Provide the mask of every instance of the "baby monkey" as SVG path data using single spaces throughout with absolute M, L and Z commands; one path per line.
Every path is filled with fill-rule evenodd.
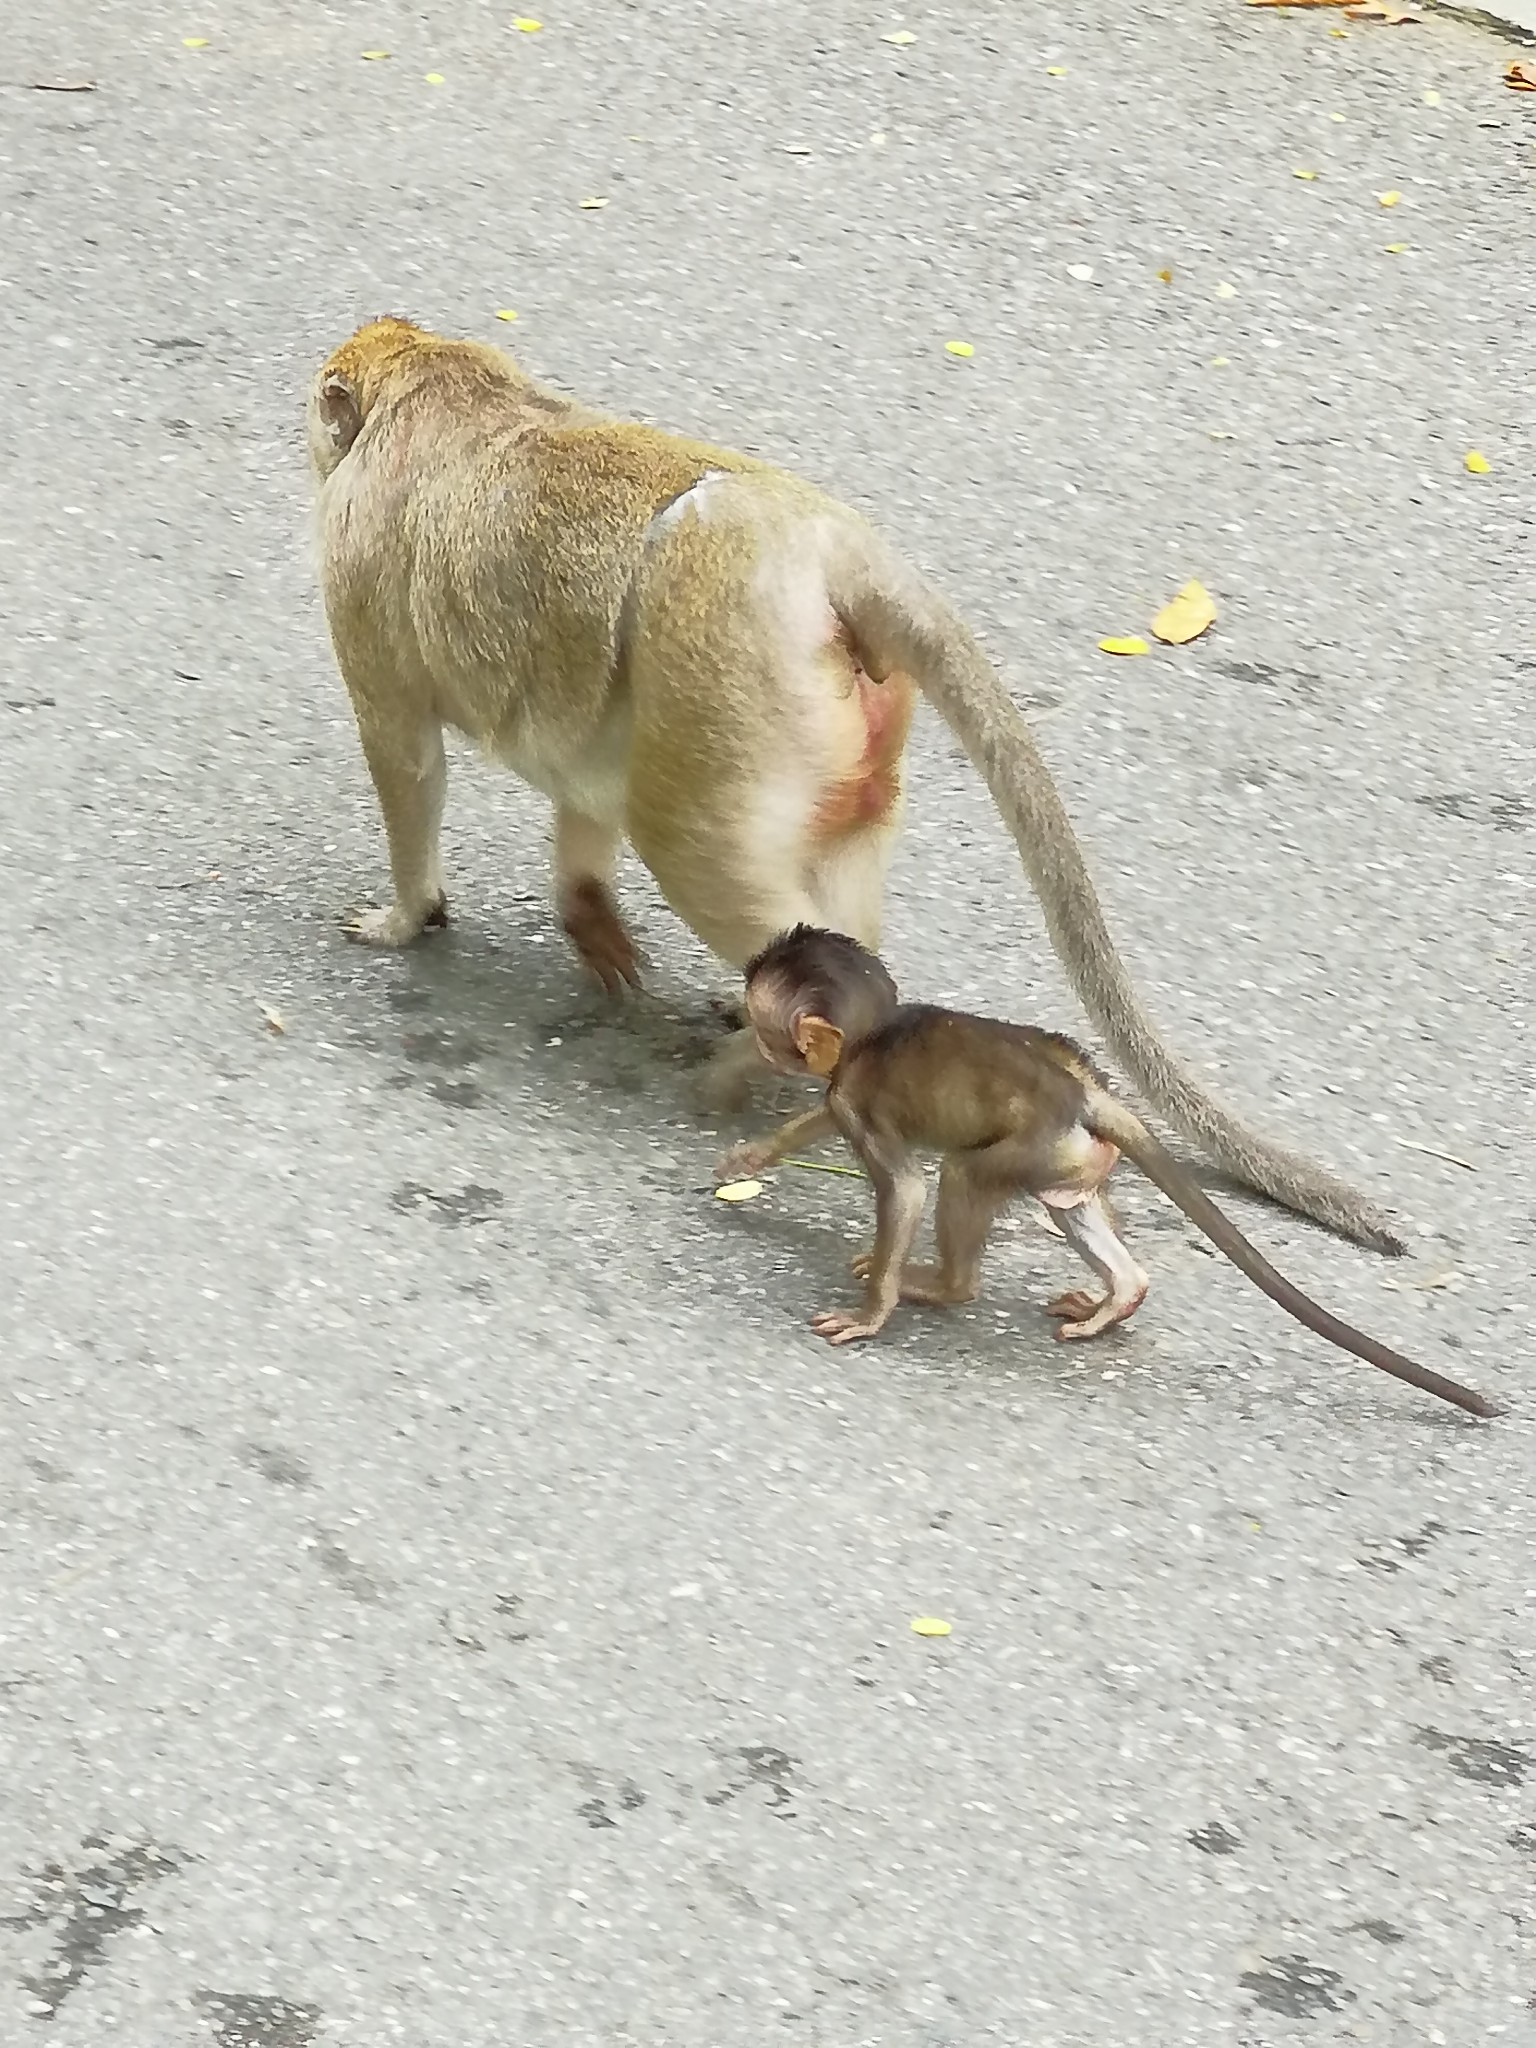
M 1113 1098 L 1086 1053 L 1066 1036 L 932 1006 L 902 1003 L 881 959 L 843 934 L 801 924 L 758 953 L 745 967 L 747 1012 L 762 1056 L 778 1072 L 827 1080 L 824 1106 L 791 1120 L 769 1138 L 735 1147 L 721 1167 L 726 1175 L 754 1172 L 835 1129 L 861 1159 L 875 1188 L 876 1230 L 873 1250 L 853 1262 L 866 1291 L 858 1312 L 830 1310 L 811 1319 L 816 1332 L 838 1346 L 880 1331 L 899 1300 L 940 1307 L 974 1300 L 990 1227 L 1008 1201 L 1022 1193 L 1039 1199 L 1107 1291 L 1067 1291 L 1047 1305 L 1061 1339 L 1090 1338 L 1131 1317 L 1146 1295 L 1149 1281 L 1118 1236 L 1103 1187 L 1122 1152 L 1258 1287 L 1315 1334 L 1412 1385 L 1483 1418 L 1501 1412 L 1483 1397 L 1399 1355 L 1319 1307 L 1266 1261 L 1134 1114 Z M 934 1266 L 906 1263 L 926 1200 L 916 1152 L 942 1154 Z

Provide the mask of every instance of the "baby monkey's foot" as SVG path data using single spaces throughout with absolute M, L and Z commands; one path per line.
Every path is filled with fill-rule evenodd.
M 963 1304 L 975 1299 L 975 1290 L 962 1288 L 947 1280 L 942 1268 L 935 1264 L 910 1264 L 902 1268 L 899 1297 L 902 1302 L 914 1305 L 944 1307 Z M 867 1280 L 873 1265 L 873 1253 L 863 1253 L 851 1260 L 851 1272 L 861 1281 Z
M 840 1345 L 876 1335 L 883 1326 L 886 1317 L 870 1318 L 861 1313 L 833 1310 L 818 1313 L 811 1318 L 811 1328 L 832 1345 Z
M 399 948 L 411 943 L 424 928 L 446 928 L 450 921 L 445 897 L 440 896 L 423 911 L 412 912 L 397 903 L 388 910 L 355 911 L 342 929 L 352 942 L 382 947 Z
M 1058 1341 L 1089 1338 L 1128 1318 L 1139 1305 L 1143 1295 L 1139 1293 L 1129 1298 L 1119 1299 L 1112 1293 L 1098 1299 L 1085 1291 L 1067 1291 L 1047 1304 L 1045 1313 L 1062 1319 L 1055 1334 Z

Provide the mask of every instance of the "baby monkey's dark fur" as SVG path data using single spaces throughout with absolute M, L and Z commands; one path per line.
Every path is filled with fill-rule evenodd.
M 1254 1283 L 1301 1323 L 1337 1346 L 1428 1393 L 1484 1418 L 1500 1412 L 1487 1400 L 1360 1333 L 1313 1302 L 1266 1261 L 1132 1112 L 1113 1098 L 1085 1051 L 1062 1035 L 927 1005 L 903 1004 L 882 961 L 846 935 L 802 925 L 773 941 L 745 966 L 747 1011 L 764 1059 L 779 1072 L 817 1075 L 828 1082 L 824 1106 L 792 1120 L 769 1138 L 737 1146 L 722 1164 L 723 1175 L 755 1172 L 835 1128 L 864 1162 L 876 1194 L 874 1250 L 853 1262 L 866 1290 L 858 1312 L 828 1311 L 813 1317 L 813 1328 L 835 1345 L 873 1336 L 900 1300 L 938 1306 L 973 1300 L 991 1224 L 1009 1200 L 1022 1193 L 1038 1198 L 1107 1289 L 1102 1298 L 1071 1290 L 1048 1304 L 1062 1339 L 1089 1338 L 1134 1314 L 1149 1284 L 1117 1235 L 1103 1186 L 1122 1152 Z M 937 1152 L 944 1157 L 935 1223 L 938 1259 L 932 1266 L 906 1263 L 926 1200 L 918 1152 Z

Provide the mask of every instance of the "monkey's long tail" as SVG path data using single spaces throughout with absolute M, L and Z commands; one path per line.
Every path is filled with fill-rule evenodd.
M 1482 1396 L 1414 1362 L 1359 1331 L 1320 1306 L 1270 1264 L 1130 1111 L 1105 1095 L 1091 1095 L 1088 1122 L 1094 1133 L 1116 1145 L 1247 1277 L 1294 1318 L 1335 1345 L 1407 1383 L 1481 1418 L 1495 1417 L 1502 1411 Z
M 1220 1167 L 1289 1208 L 1377 1251 L 1399 1256 L 1407 1247 L 1381 1209 L 1312 1161 L 1262 1138 L 1209 1096 L 1166 1047 L 1136 994 L 1112 941 L 1079 841 L 1033 736 L 989 660 L 956 614 L 892 555 L 862 549 L 828 566 L 831 601 L 877 675 L 899 668 L 911 676 L 963 745 L 1013 834 L 1044 913 L 1051 939 L 1081 999 L 1125 1070 L 1167 1118 L 1199 1143 Z

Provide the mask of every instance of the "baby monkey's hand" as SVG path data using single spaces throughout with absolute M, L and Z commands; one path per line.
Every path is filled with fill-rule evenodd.
M 716 1170 L 717 1183 L 753 1177 L 774 1162 L 774 1149 L 769 1142 L 761 1140 L 743 1140 L 732 1146 L 721 1155 Z

